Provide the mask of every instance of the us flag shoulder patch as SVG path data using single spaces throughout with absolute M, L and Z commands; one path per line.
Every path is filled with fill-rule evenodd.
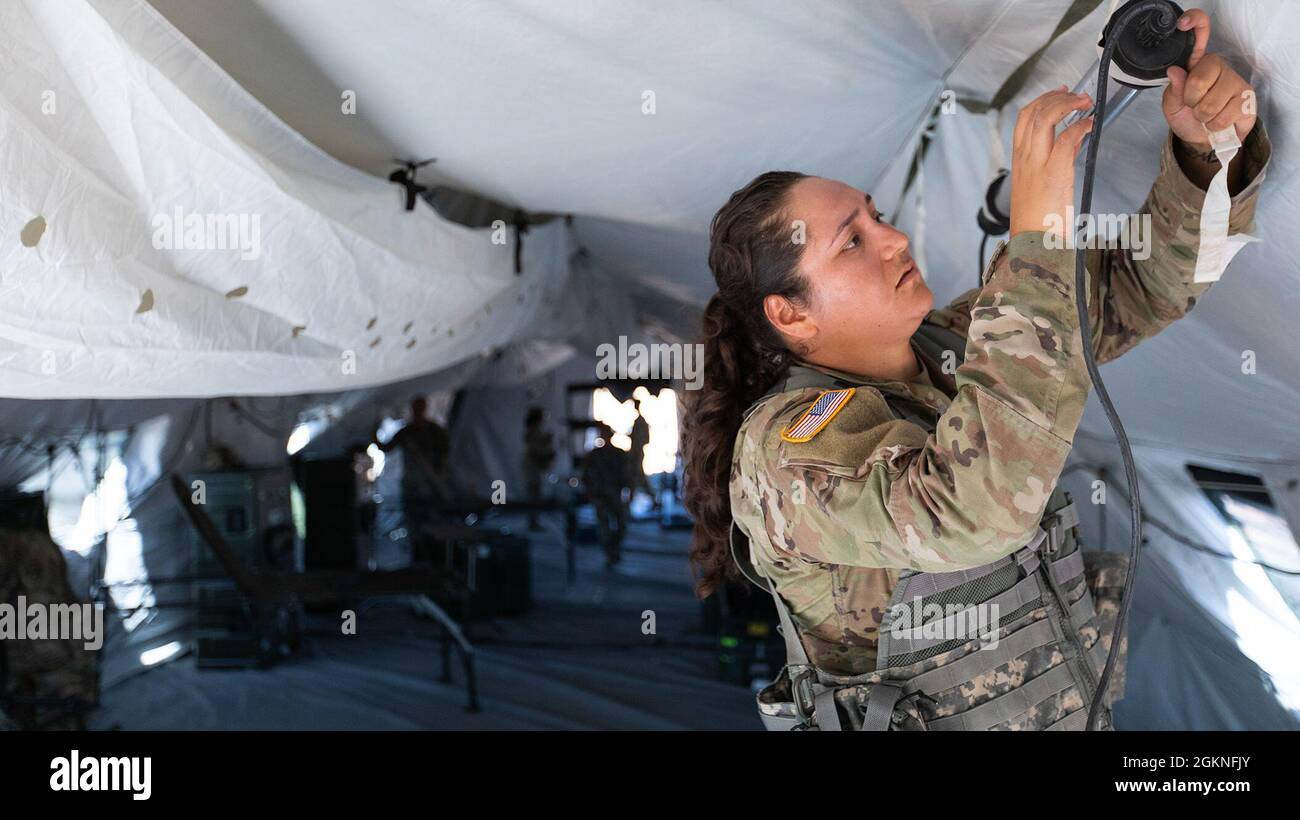
M 794 443 L 807 442 L 817 435 L 848 402 L 855 392 L 856 387 L 823 391 L 811 407 L 780 433 L 783 440 Z

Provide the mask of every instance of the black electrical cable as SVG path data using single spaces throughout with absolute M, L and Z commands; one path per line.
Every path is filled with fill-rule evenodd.
M 1132 591 L 1140 557 L 1142 521 L 1139 481 L 1135 462 L 1126 432 L 1098 371 L 1092 348 L 1087 299 L 1086 247 L 1077 247 L 1075 270 L 1076 302 L 1086 367 L 1119 445 L 1129 491 L 1132 534 L 1129 569 L 1124 583 L 1123 598 L 1116 618 L 1111 646 L 1088 712 L 1086 730 L 1095 732 L 1101 708 L 1122 643 L 1118 638 L 1124 632 L 1132 598 Z M 1081 218 L 1091 213 L 1092 195 L 1096 162 L 1105 115 L 1109 70 L 1115 47 L 1123 31 L 1140 15 L 1170 11 L 1167 0 L 1145 0 L 1122 10 L 1110 27 L 1099 63 L 1096 91 L 1093 132 L 1087 148 L 1079 212 Z
M 82 440 L 69 440 L 63 444 L 71 455 L 71 464 L 75 467 L 81 478 L 84 486 L 88 494 L 94 492 L 96 488 L 95 483 L 92 477 L 88 477 L 86 470 L 86 465 L 83 460 L 80 444 Z
M 984 274 L 986 246 L 989 237 L 989 233 L 984 233 L 980 243 L 979 252 L 979 263 L 977 272 L 978 278 L 978 286 L 982 289 L 984 282 Z

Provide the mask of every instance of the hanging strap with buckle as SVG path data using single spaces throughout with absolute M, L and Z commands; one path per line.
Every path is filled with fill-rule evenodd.
M 886 731 L 890 729 L 895 707 L 903 692 L 902 682 L 880 681 L 869 686 L 867 704 L 863 718 L 862 731 Z
M 1063 543 L 1067 531 L 1077 526 L 1080 522 L 1079 514 L 1073 502 L 1071 502 L 1050 515 L 1043 518 L 1041 525 L 1048 535 L 1048 542 L 1045 549 L 1046 556 L 1055 556 Z
M 779 623 L 778 629 L 784 641 L 787 658 L 786 664 L 791 683 L 791 689 L 796 711 L 801 719 L 808 720 L 816 707 L 816 696 L 813 689 L 814 670 L 800 639 L 798 630 L 794 623 L 788 607 L 771 582 L 757 573 L 747 553 L 742 556 L 738 548 L 738 535 L 748 544 L 748 540 L 733 520 L 729 534 L 730 548 L 733 559 L 743 575 L 756 586 L 769 592 L 773 599 L 777 612 Z

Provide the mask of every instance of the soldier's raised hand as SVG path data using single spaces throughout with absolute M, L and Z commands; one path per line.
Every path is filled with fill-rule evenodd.
M 1058 137 L 1055 133 L 1056 126 L 1071 112 L 1092 106 L 1089 94 L 1072 94 L 1062 86 L 1041 95 L 1024 106 L 1017 117 L 1014 133 L 1011 172 L 1010 236 L 1027 231 L 1048 230 L 1050 226 L 1064 224 L 1067 208 L 1073 204 L 1075 159 L 1083 139 L 1092 130 L 1093 118 L 1084 118 L 1065 129 Z

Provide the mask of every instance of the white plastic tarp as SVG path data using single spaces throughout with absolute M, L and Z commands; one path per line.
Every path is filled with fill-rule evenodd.
M 562 221 L 532 228 L 525 240 L 520 276 L 514 271 L 515 231 L 469 230 L 439 218 L 422 200 L 414 213 L 402 211 L 397 187 L 337 162 L 288 128 L 145 4 L 57 0 L 0 3 L 0 294 L 0 395 L 26 398 L 200 396 L 231 394 L 281 394 L 359 388 L 434 371 L 487 348 L 545 333 L 537 318 L 565 284 L 572 241 Z

